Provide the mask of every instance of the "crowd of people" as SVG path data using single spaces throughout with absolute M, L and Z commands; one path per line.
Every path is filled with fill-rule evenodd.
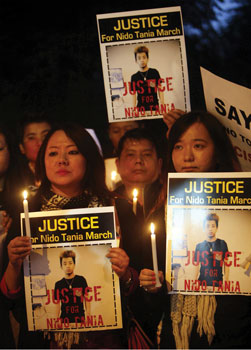
M 25 121 L 19 128 L 20 137 L 17 146 L 12 142 L 4 128 L 0 128 L 0 150 L 1 204 L 3 229 L 1 235 L 1 290 L 0 294 L 1 312 L 0 348 L 93 348 L 167 348 L 171 349 L 202 348 L 251 348 L 251 306 L 250 297 L 237 295 L 219 296 L 202 296 L 175 294 L 169 294 L 171 286 L 165 281 L 166 243 L 166 226 L 167 178 L 169 172 L 229 172 L 242 171 L 230 141 L 223 127 L 215 117 L 204 111 L 185 113 L 179 110 L 173 110 L 163 117 L 163 128 L 167 129 L 165 143 L 148 128 L 137 122 L 112 123 L 109 127 L 108 136 L 113 146 L 109 156 L 116 157 L 116 166 L 122 182 L 110 192 L 106 185 L 104 156 L 91 134 L 80 123 L 72 122 L 52 123 L 42 115 Z M 123 329 L 115 330 L 79 332 L 78 336 L 71 337 L 70 332 L 62 338 L 55 332 L 28 331 L 25 304 L 22 262 L 32 252 L 30 238 L 20 235 L 21 192 L 26 188 L 33 196 L 29 203 L 31 211 L 45 211 L 59 209 L 92 208 L 111 205 L 115 207 L 117 222 L 117 234 L 120 238 L 120 247 L 111 248 L 107 256 L 120 281 L 123 319 Z M 158 222 L 158 234 L 157 247 L 160 287 L 156 287 L 157 276 L 153 272 L 151 242 L 145 233 L 152 221 Z M 204 320 L 199 317 L 198 304 L 204 311 L 204 315 L 208 313 L 209 304 L 212 315 L 210 325 L 206 328 L 201 326 Z M 19 334 L 14 339 L 9 314 L 11 310 L 19 326 Z M 133 211 L 132 192 L 134 188 L 138 189 L 137 211 Z M 136 342 L 132 340 L 137 326 L 143 336 Z M 63 257 L 75 266 L 75 259 L 70 255 Z M 191 326 L 186 327 L 187 315 Z M 71 283 L 75 276 L 71 271 Z M 83 255 L 80 260 L 86 261 Z

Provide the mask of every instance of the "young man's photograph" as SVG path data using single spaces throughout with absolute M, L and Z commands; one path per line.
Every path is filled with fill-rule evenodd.
M 76 260 L 76 254 L 71 250 L 65 250 L 60 255 L 60 265 L 63 272 L 64 273 L 64 277 L 55 283 L 54 294 L 55 300 L 59 300 L 58 307 L 58 317 L 64 319 L 66 318 L 69 323 L 78 323 L 82 321 L 88 315 L 90 315 L 90 303 L 86 300 L 85 293 L 86 288 L 88 287 L 86 279 L 83 276 L 77 275 L 74 272 Z
M 145 111 L 153 111 L 159 108 L 159 99 L 162 106 L 164 103 L 164 96 L 162 91 L 160 90 L 161 86 L 161 78 L 159 73 L 157 69 L 151 68 L 148 67 L 149 55 L 149 49 L 145 46 L 138 46 L 134 51 L 135 61 L 139 67 L 139 69 L 136 73 L 131 76 L 131 90 L 136 92 L 133 96 L 133 106 L 139 108 L 143 107 Z
M 204 241 L 196 245 L 195 252 L 195 260 L 198 264 L 196 269 L 195 278 L 197 280 L 206 282 L 207 286 L 218 286 L 219 282 L 223 282 L 223 276 L 225 281 L 228 281 L 229 277 L 229 267 L 225 263 L 226 258 L 225 257 L 228 250 L 227 243 L 223 240 L 216 237 L 216 234 L 218 230 L 219 221 L 219 217 L 216 213 L 212 213 L 207 215 L 203 223 L 203 227 L 205 235 L 206 236 Z

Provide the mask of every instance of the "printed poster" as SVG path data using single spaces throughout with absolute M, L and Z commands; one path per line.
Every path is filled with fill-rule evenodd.
M 251 171 L 251 137 L 250 133 L 251 125 L 251 90 L 245 87 L 230 82 L 215 75 L 201 67 L 203 86 L 207 110 L 219 119 L 219 120 L 224 126 L 234 147 L 243 171 Z
M 227 295 L 231 294 L 251 295 L 251 233 L 250 229 L 251 215 L 251 178 L 250 173 L 188 173 L 184 174 L 176 173 L 169 174 L 168 187 L 167 230 L 167 260 L 166 265 L 167 279 L 172 286 L 172 293 L 193 294 L 216 294 Z
M 106 14 L 97 15 L 97 21 L 102 64 L 108 116 L 109 122 L 132 120 L 153 119 L 160 118 L 170 110 L 177 108 L 186 111 L 190 111 L 190 101 L 187 63 L 181 7 L 169 7 L 165 8 L 137 11 Z
M 32 331 L 40 330 L 55 331 L 92 331 L 122 328 L 121 308 L 119 280 L 116 274 L 112 271 L 110 262 L 106 255 L 111 247 L 117 246 L 113 206 L 98 208 L 66 210 L 60 210 L 45 212 L 36 212 L 30 213 L 30 221 L 32 236 L 32 253 L 24 262 L 24 274 L 28 329 Z M 21 214 L 22 233 L 24 229 L 24 215 Z

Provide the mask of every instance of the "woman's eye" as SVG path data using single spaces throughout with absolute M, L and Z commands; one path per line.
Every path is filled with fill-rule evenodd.
M 72 150 L 68 152 L 70 153 L 68 154 L 74 155 L 79 154 L 79 151 L 77 150 Z
M 49 158 L 50 157 L 56 156 L 57 154 L 58 153 L 54 151 L 50 151 L 52 152 L 49 152 L 48 156 L 49 154 Z
M 174 150 L 181 150 L 182 149 L 182 145 L 178 144 L 177 144 L 174 146 Z
M 204 144 L 196 144 L 195 143 L 194 148 L 198 149 L 202 149 L 206 147 L 205 146 Z

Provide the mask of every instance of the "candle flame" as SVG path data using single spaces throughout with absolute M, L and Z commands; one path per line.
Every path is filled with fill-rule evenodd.
M 117 177 L 117 172 L 116 171 L 112 171 L 111 174 L 111 180 L 114 181 L 115 181 L 116 175 Z
M 27 199 L 28 195 L 28 193 L 25 189 L 23 192 L 23 195 L 24 199 Z
M 155 226 L 153 222 L 152 224 L 151 222 L 150 227 L 151 234 L 154 234 L 155 228 Z
M 138 194 L 138 190 L 135 188 L 133 191 L 133 198 L 137 199 Z

